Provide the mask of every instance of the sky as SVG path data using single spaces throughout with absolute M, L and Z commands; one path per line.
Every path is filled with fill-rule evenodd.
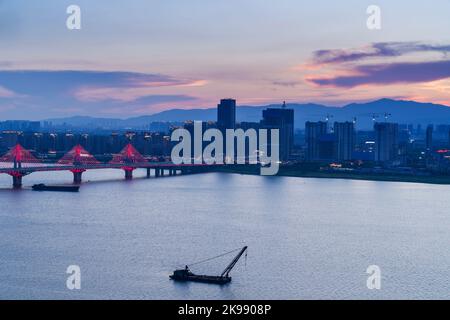
M 404 99 L 450 105 L 450 0 L 421 1 L 417 0 L 352 0 L 340 1 L 318 0 L 126 0 L 0 0 L 0 119 L 43 119 L 83 115 L 124 118 L 150 114 L 173 108 L 213 108 L 221 98 L 235 97 L 240 105 L 262 105 L 281 102 L 316 103 L 335 106 L 384 98 Z M 73 3 L 81 8 L 81 30 L 68 30 L 66 8 Z M 368 5 L 377 5 L 381 10 L 381 30 L 371 30 L 366 26 Z

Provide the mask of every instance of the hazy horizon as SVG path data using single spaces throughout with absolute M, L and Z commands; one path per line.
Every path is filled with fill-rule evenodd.
M 0 121 L 42 121 L 62 119 L 79 118 L 90 118 L 122 120 L 127 120 L 127 119 L 157 115 L 169 111 L 188 111 L 215 110 L 217 106 L 205 106 L 207 107 L 199 108 L 194 107 L 192 108 L 170 108 L 165 110 L 157 111 L 153 113 L 142 114 L 128 117 L 112 116 L 111 117 L 105 116 L 96 116 L 90 115 L 76 114 L 65 116 L 57 117 L 39 118 L 33 119 L 25 118 L 3 119 L 0 115 Z M 429 102 L 420 102 L 409 100 L 405 100 L 385 98 L 379 98 L 374 100 L 350 102 L 344 105 L 336 106 L 312 102 L 303 103 L 297 102 L 291 102 L 287 103 L 287 106 L 312 105 L 329 108 L 335 108 L 339 109 L 351 105 L 355 104 L 359 104 L 363 105 L 369 103 L 378 102 L 376 101 L 388 100 L 400 102 L 408 102 L 424 104 L 433 104 L 438 106 L 449 107 L 450 109 L 450 106 L 441 104 L 436 104 Z M 250 108 L 273 107 L 281 107 L 283 103 L 278 103 L 255 105 L 243 105 L 238 103 L 236 106 L 238 108 Z

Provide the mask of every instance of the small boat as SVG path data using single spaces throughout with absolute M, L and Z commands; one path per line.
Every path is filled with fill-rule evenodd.
M 229 275 L 230 272 L 247 249 L 247 246 L 244 246 L 239 252 L 231 262 L 224 270 L 221 275 L 217 276 L 203 275 L 197 275 L 191 272 L 187 264 L 184 269 L 175 270 L 172 275 L 169 276 L 170 279 L 177 281 L 188 281 L 215 284 L 223 285 L 229 283 L 233 279 Z M 214 259 L 214 258 L 204 260 L 207 261 Z M 205 262 L 203 261 L 198 263 Z M 219 257 L 224 255 L 220 255 Z
M 46 191 L 65 192 L 78 192 L 80 187 L 78 186 L 50 186 L 43 184 L 36 184 L 32 186 L 32 190 L 35 191 Z

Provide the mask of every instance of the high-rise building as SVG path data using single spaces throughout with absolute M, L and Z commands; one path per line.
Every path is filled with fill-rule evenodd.
M 352 160 L 352 157 L 355 145 L 355 127 L 353 122 L 334 122 L 335 148 L 335 159 L 341 161 Z
M 398 139 L 399 131 L 397 123 L 392 123 L 385 122 L 381 123 L 374 123 L 375 139 L 375 161 L 383 162 L 396 160 L 398 155 Z
M 222 130 L 227 129 L 235 129 L 236 125 L 236 100 L 232 99 L 222 99 L 218 105 L 218 111 L 217 124 L 218 128 Z
M 263 111 L 263 119 L 261 123 L 264 128 L 271 129 L 279 129 L 279 152 L 280 160 L 288 160 L 292 152 L 294 141 L 294 109 L 276 108 L 270 108 Z
M 426 131 L 426 149 L 427 151 L 431 151 L 433 144 L 433 136 L 434 126 L 432 125 L 428 125 Z
M 323 136 L 327 134 L 328 123 L 323 121 L 315 122 L 311 122 L 309 121 L 305 123 L 305 140 L 307 149 L 306 152 L 306 157 L 308 161 L 316 160 L 320 160 L 320 142 Z

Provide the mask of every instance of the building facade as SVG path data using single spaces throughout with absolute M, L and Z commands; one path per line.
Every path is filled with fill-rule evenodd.
M 270 108 L 263 111 L 263 119 L 261 122 L 262 128 L 273 129 L 279 129 L 279 150 L 280 160 L 284 161 L 288 160 L 292 152 L 293 147 L 294 143 L 294 109 L 276 108 Z
M 352 160 L 353 154 L 355 147 L 355 126 L 353 122 L 334 122 L 335 147 L 335 159 L 339 161 L 345 161 Z
M 222 130 L 229 129 L 235 129 L 236 125 L 236 100 L 232 99 L 222 99 L 218 105 L 217 116 L 217 124 L 218 128 Z
M 323 121 L 315 122 L 311 122 L 309 121 L 305 123 L 305 132 L 306 154 L 306 159 L 309 161 L 320 160 L 322 151 L 320 153 L 321 145 L 321 139 L 328 133 L 327 131 L 328 123 Z
M 397 159 L 398 155 L 398 142 L 399 128 L 397 123 L 391 123 L 386 122 L 382 123 L 374 123 L 375 139 L 375 161 L 380 162 L 393 161 Z

